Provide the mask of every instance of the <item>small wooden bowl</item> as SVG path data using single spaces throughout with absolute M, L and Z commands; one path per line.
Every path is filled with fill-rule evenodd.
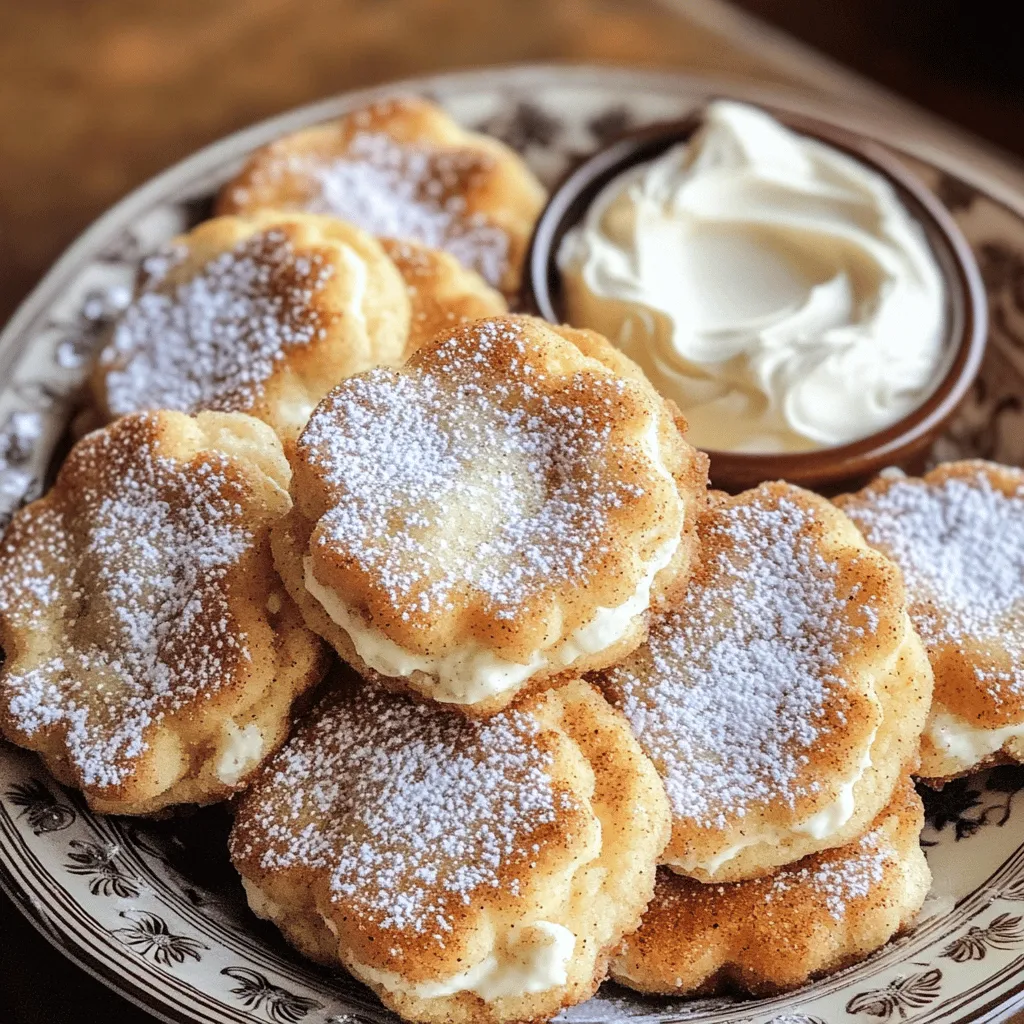
M 946 347 L 948 366 L 939 386 L 921 406 L 887 429 L 842 446 L 794 454 L 747 454 L 710 450 L 712 485 L 735 493 L 765 480 L 781 479 L 829 493 L 861 485 L 888 465 L 914 472 L 922 467 L 928 450 L 968 392 L 980 368 L 986 343 L 988 321 L 986 295 L 974 255 L 950 214 L 931 191 L 880 145 L 833 125 L 809 118 L 769 109 L 773 116 L 794 130 L 844 151 L 888 179 L 926 234 L 944 276 L 947 296 Z M 587 159 L 570 172 L 554 192 L 538 222 L 528 251 L 524 303 L 534 312 L 553 322 L 565 322 L 564 297 L 556 257 L 564 233 L 577 223 L 604 186 L 633 165 L 654 160 L 671 147 L 688 139 L 703 122 L 698 114 L 682 121 L 658 124 L 627 134 Z

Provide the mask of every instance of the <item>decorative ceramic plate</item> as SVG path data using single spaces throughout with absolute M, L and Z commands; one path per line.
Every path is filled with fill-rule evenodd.
M 0 527 L 21 503 L 38 495 L 47 481 L 94 348 L 106 324 L 124 302 L 140 256 L 208 215 L 212 193 L 251 149 L 283 134 L 393 91 L 420 91 L 442 102 L 460 122 L 504 138 L 551 184 L 576 159 L 627 127 L 684 115 L 714 93 L 765 102 L 857 127 L 905 158 L 951 208 L 979 258 L 989 295 L 992 335 L 985 367 L 971 399 L 934 453 L 937 459 L 970 455 L 1024 463 L 1024 196 L 995 199 L 986 181 L 972 180 L 960 160 L 937 158 L 934 145 L 918 151 L 898 126 L 847 116 L 825 104 L 788 94 L 681 76 L 621 71 L 538 67 L 440 77 L 342 97 L 297 111 L 228 138 L 169 170 L 113 208 L 68 251 L 19 310 L 0 339 Z M 273 928 L 251 916 L 226 855 L 227 814 L 218 808 L 157 822 L 98 817 L 50 778 L 35 758 L 0 743 L 0 884 L 52 944 L 110 986 L 166 1021 L 368 1024 L 395 1020 L 364 987 L 344 975 L 319 969 L 288 950 Z M 844 1024 L 852 1022 L 1001 1020 L 1024 1001 L 1024 767 L 1003 767 L 925 794 L 929 820 L 923 839 L 935 878 L 935 892 L 915 930 L 858 965 L 782 997 L 755 1000 L 649 1000 L 607 984 L 595 999 L 564 1014 L 569 1022 L 748 1022 L 752 1024 Z

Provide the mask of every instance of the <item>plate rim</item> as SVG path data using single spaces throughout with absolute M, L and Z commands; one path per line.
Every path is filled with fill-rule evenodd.
M 21 352 L 16 344 L 38 315 L 50 306 L 65 284 L 113 237 L 184 181 L 200 182 L 205 175 L 286 132 L 335 116 L 349 108 L 402 92 L 431 93 L 443 101 L 445 95 L 469 95 L 479 89 L 531 96 L 522 87 L 545 79 L 564 87 L 613 89 L 616 83 L 628 84 L 631 91 L 700 96 L 727 95 L 798 111 L 819 110 L 829 119 L 962 180 L 1024 221 L 1024 196 L 955 153 L 940 149 L 936 133 L 925 130 L 918 139 L 908 137 L 898 116 L 887 122 L 883 112 L 868 105 L 833 109 L 840 99 L 799 87 L 690 72 L 566 62 L 522 63 L 413 76 L 345 92 L 289 109 L 215 139 L 144 181 L 96 217 L 62 252 L 18 305 L 0 332 L 0 375 Z M 77 932 L 60 929 L 57 916 L 22 885 L 5 857 L 0 857 L 0 890 L 53 949 L 113 993 L 164 1024 L 195 1024 L 196 1015 L 170 1005 L 157 993 L 123 977 L 80 941 Z M 960 1024 L 981 1019 L 1002 1020 L 1024 1007 L 1024 969 L 1021 983 L 994 1004 L 984 1005 L 955 1020 Z

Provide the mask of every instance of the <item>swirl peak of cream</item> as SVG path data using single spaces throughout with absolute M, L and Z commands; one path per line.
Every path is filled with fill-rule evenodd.
M 657 388 L 680 405 L 690 424 L 689 440 L 700 448 L 743 452 L 792 452 L 838 446 L 886 429 L 924 402 L 940 381 L 945 362 L 944 329 L 946 298 L 942 274 L 922 229 L 887 180 L 866 165 L 827 144 L 793 132 L 759 109 L 721 100 L 709 105 L 702 128 L 691 140 L 621 174 L 603 189 L 579 225 L 565 236 L 558 255 L 571 323 L 603 332 L 644 369 Z

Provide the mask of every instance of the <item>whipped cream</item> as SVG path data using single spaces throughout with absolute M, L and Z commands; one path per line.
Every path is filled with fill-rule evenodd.
M 955 767 L 950 767 L 950 773 L 969 769 L 985 758 L 1010 745 L 1016 753 L 1024 754 L 1024 722 L 991 728 L 976 725 L 966 719 L 951 712 L 942 703 L 936 702 L 929 717 L 925 733 L 939 753 L 946 759 L 955 763 Z
M 443 981 L 412 983 L 399 974 L 359 964 L 352 965 L 352 973 L 365 981 L 381 985 L 393 993 L 424 999 L 444 997 L 463 991 L 471 992 L 488 1002 L 499 999 L 546 991 L 567 983 L 567 967 L 577 942 L 573 932 L 561 925 L 545 921 L 538 921 L 519 930 L 516 941 L 494 949 L 479 963 Z
M 634 618 L 649 608 L 651 587 L 656 576 L 672 559 L 680 541 L 677 535 L 661 545 L 645 568 L 645 573 L 633 594 L 619 606 L 598 608 L 592 620 L 553 647 L 535 652 L 527 664 L 502 659 L 479 643 L 469 643 L 439 655 L 426 655 L 408 650 L 367 624 L 361 615 L 316 580 L 310 555 L 303 558 L 305 588 L 321 605 L 334 622 L 347 632 L 360 658 L 367 666 L 386 676 L 403 678 L 419 671 L 436 677 L 438 686 L 430 693 L 436 700 L 449 703 L 474 704 L 514 687 L 542 669 L 568 667 L 585 655 L 597 653 L 613 645 L 627 632 Z
M 228 720 L 224 729 L 224 741 L 216 767 L 216 772 L 220 781 L 228 785 L 235 785 L 253 767 L 258 763 L 262 755 L 264 745 L 262 733 L 256 725 L 251 723 L 241 728 L 232 720 Z
M 304 556 L 304 585 L 335 623 L 348 634 L 358 655 L 368 667 L 386 676 L 404 678 L 418 671 L 436 677 L 437 687 L 430 692 L 434 699 L 447 703 L 474 704 L 515 687 L 539 671 L 548 668 L 567 668 L 583 657 L 598 653 L 616 643 L 627 633 L 634 619 L 648 610 L 652 586 L 658 573 L 672 561 L 680 543 L 678 532 L 657 547 L 632 595 L 618 606 L 597 608 L 591 620 L 549 648 L 535 651 L 526 664 L 500 658 L 491 650 L 478 643 L 469 643 L 436 655 L 424 655 L 403 647 L 367 623 L 361 615 L 315 578 L 311 556 Z M 656 422 L 649 430 L 643 444 L 661 475 L 673 479 L 659 456 Z
M 698 869 L 710 876 L 714 875 L 722 866 L 732 860 L 743 850 L 752 846 L 764 844 L 774 849 L 789 839 L 793 833 L 808 835 L 817 840 L 828 840 L 847 824 L 855 810 L 855 789 L 872 763 L 871 753 L 877 732 L 877 728 L 872 733 L 860 762 L 854 772 L 843 782 L 835 799 L 818 812 L 803 821 L 784 828 L 771 826 L 747 832 L 738 842 L 726 848 L 714 856 L 703 861 L 695 857 L 668 859 L 666 863 L 687 873 Z
M 703 127 L 691 141 L 621 175 L 602 190 L 580 225 L 566 235 L 558 255 L 571 323 L 601 331 L 642 367 L 659 391 L 679 404 L 690 425 L 689 440 L 703 449 L 784 453 L 846 444 L 892 425 L 923 402 L 939 382 L 948 357 L 944 344 L 945 289 L 942 274 L 922 230 L 884 177 L 834 148 L 792 132 L 756 108 L 730 102 L 709 104 Z

